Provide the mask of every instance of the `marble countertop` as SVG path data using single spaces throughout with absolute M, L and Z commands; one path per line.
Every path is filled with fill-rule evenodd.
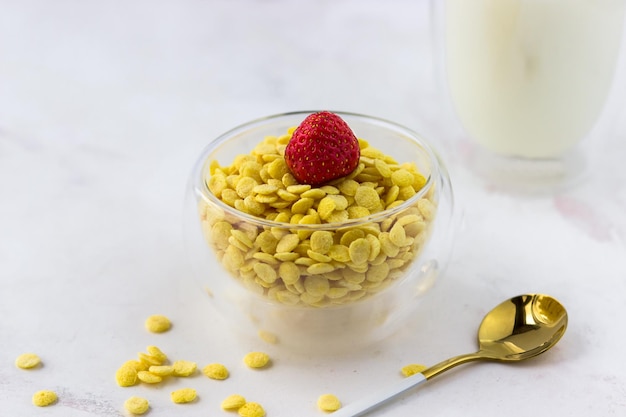
M 373 414 L 383 416 L 530 415 L 623 415 L 626 411 L 626 363 L 623 359 L 626 281 L 626 112 L 619 98 L 626 96 L 626 71 L 616 82 L 607 111 L 582 147 L 588 156 L 587 175 L 567 188 L 532 194 L 511 191 L 475 173 L 468 155 L 466 139 L 444 102 L 433 60 L 431 22 L 428 1 L 225 1 L 0 1 L 0 373 L 0 415 L 15 416 L 124 416 L 123 402 L 132 394 L 151 400 L 150 416 L 229 415 L 218 407 L 224 396 L 237 392 L 263 404 L 269 417 L 322 416 L 315 404 L 320 393 L 332 392 L 347 404 L 401 378 L 398 369 L 411 362 L 433 364 L 448 357 L 476 350 L 476 329 L 486 311 L 504 299 L 525 292 L 543 292 L 558 298 L 569 310 L 569 327 L 561 342 L 547 354 L 523 364 L 482 363 L 459 368 L 437 378 Z M 215 311 L 189 276 L 182 231 L 184 198 L 190 169 L 209 140 L 250 119 L 287 111 L 311 109 L 342 110 L 380 116 L 421 132 L 439 149 L 451 173 L 461 223 L 448 269 L 413 320 L 383 345 L 332 357 L 292 354 L 262 341 L 241 341 Z M 201 375 L 156 386 L 117 387 L 113 376 L 118 366 L 153 343 L 175 358 L 227 364 L 233 376 L 219 384 Z M 246 370 L 240 359 L 250 350 L 266 350 L 273 358 L 272 368 L 258 372 Z M 142 322 L 151 314 L 167 314 L 175 324 L 170 332 L 157 335 L 146 332 Z M 198 389 L 199 401 L 184 406 L 171 403 L 169 392 L 184 385 Z M 30 404 L 33 392 L 51 388 L 59 394 L 58 403 L 43 410 Z M 28 372 L 15 367 L 14 359 L 23 352 L 37 352 L 45 365 Z

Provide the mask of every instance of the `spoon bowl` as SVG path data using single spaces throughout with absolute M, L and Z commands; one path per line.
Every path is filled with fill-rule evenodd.
M 517 296 L 496 306 L 483 320 L 478 331 L 478 338 L 480 350 L 486 353 L 493 353 L 492 360 L 515 361 L 532 357 L 542 353 L 554 345 L 561 337 L 565 331 L 567 323 L 567 313 L 563 306 L 553 298 L 542 294 Z
M 555 298 L 542 294 L 524 294 L 512 298 L 499 304 L 486 315 L 480 325 L 478 332 L 479 351 L 473 353 L 460 355 L 441 362 L 419 373 L 405 379 L 396 385 L 382 391 L 374 397 L 366 398 L 349 405 L 333 413 L 333 417 L 357 417 L 385 403 L 406 391 L 458 365 L 476 360 L 519 361 L 534 357 L 553 347 L 562 337 L 567 327 L 568 317 L 565 308 Z

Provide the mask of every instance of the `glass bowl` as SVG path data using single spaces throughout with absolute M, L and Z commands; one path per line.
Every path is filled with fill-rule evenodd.
M 213 305 L 241 334 L 254 335 L 294 351 L 335 352 L 364 346 L 380 341 L 397 330 L 414 311 L 436 281 L 448 259 L 452 239 L 453 193 L 447 172 L 432 147 L 415 132 L 386 120 L 352 113 L 334 112 L 346 121 L 360 141 L 369 142 L 369 150 L 361 152 L 360 167 L 346 178 L 310 190 L 297 184 L 284 170 L 270 168 L 269 163 L 282 158 L 260 142 L 286 144 L 288 129 L 298 126 L 310 112 L 303 111 L 276 115 L 256 120 L 237 127 L 215 139 L 203 150 L 191 174 L 187 204 L 185 235 L 194 274 Z M 365 203 L 355 195 L 354 183 L 376 189 L 384 203 L 363 218 L 349 218 L 361 209 L 346 209 L 343 201 Z M 237 160 L 240 166 L 237 172 L 256 177 L 256 183 L 272 182 L 272 187 L 257 188 L 261 209 L 286 213 L 262 218 L 257 203 L 248 204 L 251 187 L 226 168 Z M 413 175 L 412 192 L 399 174 L 393 177 L 385 166 L 395 171 L 412 166 L 422 175 Z M 379 157 L 376 149 L 383 151 L 385 163 L 376 162 Z M 314 200 L 296 206 L 293 201 Z M 415 180 L 422 186 L 415 192 Z M 237 191 L 222 191 L 229 187 Z

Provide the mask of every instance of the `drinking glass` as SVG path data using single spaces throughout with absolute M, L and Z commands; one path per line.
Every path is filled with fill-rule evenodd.
M 565 185 L 584 173 L 587 158 L 581 144 L 590 134 L 606 108 L 618 65 L 623 34 L 626 0 L 436 0 L 431 3 L 435 11 L 437 50 L 443 52 L 440 61 L 446 91 L 458 120 L 470 141 L 468 161 L 473 169 L 493 182 L 535 189 Z

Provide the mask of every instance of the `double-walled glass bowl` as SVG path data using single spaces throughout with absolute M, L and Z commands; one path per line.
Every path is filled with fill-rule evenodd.
M 257 335 L 291 349 L 329 352 L 366 345 L 380 340 L 394 332 L 418 306 L 420 300 L 434 284 L 449 256 L 453 210 L 452 191 L 448 175 L 432 148 L 415 132 L 391 122 L 363 115 L 335 112 L 349 124 L 357 137 L 385 155 L 379 159 L 376 152 L 362 151 L 360 168 L 349 176 L 350 184 L 337 180 L 317 192 L 285 180 L 283 172 L 273 173 L 272 187 L 259 187 L 255 195 L 249 186 L 238 186 L 244 167 L 234 174 L 225 169 L 236 161 L 248 161 L 254 149 L 260 166 L 280 158 L 276 155 L 265 155 L 260 143 L 271 136 L 270 142 L 283 141 L 288 129 L 299 125 L 310 112 L 293 112 L 256 120 L 235 128 L 212 141 L 202 153 L 191 175 L 186 236 L 194 273 L 213 304 L 236 329 L 248 335 Z M 376 190 L 383 200 L 383 209 L 360 218 L 347 218 L 344 200 L 354 205 L 356 184 Z M 406 189 L 406 170 L 393 176 L 391 172 L 412 166 L 424 177 L 417 192 Z M 266 210 L 286 213 L 271 220 L 242 210 L 255 197 Z M 264 173 L 251 172 L 257 184 L 270 177 L 267 166 Z M 306 198 L 312 200 L 296 206 L 296 202 Z M 221 193 L 224 186 L 236 190 Z M 339 216 L 329 215 L 328 207 Z

